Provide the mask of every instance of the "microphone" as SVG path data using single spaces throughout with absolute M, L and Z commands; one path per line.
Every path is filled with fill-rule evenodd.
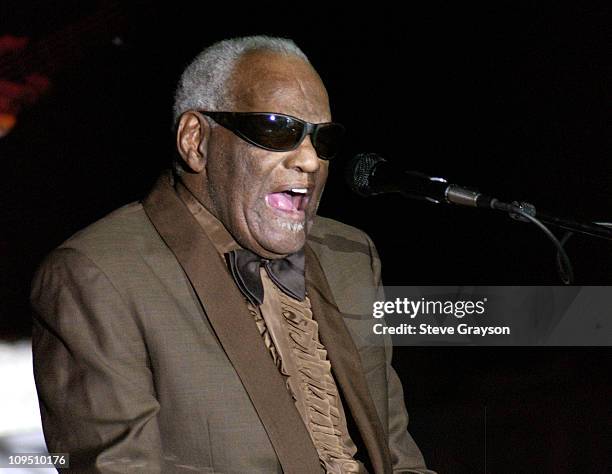
M 404 170 L 389 162 L 376 153 L 359 153 L 348 164 L 345 175 L 347 183 L 352 191 L 364 197 L 386 193 L 399 193 L 406 197 L 438 203 L 442 202 L 474 207 L 494 208 L 498 201 L 477 191 L 453 184 L 449 184 L 446 179 L 439 177 L 432 177 L 420 172 Z

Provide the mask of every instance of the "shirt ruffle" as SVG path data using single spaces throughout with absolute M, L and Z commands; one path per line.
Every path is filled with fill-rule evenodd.
M 327 473 L 345 474 L 366 472 L 362 464 L 353 458 L 357 450 L 348 433 L 345 415 L 336 385 L 331 372 L 331 365 L 327 357 L 327 351 L 319 339 L 318 323 L 314 320 L 308 296 L 301 302 L 290 297 L 278 289 L 262 270 L 262 281 L 264 285 L 264 303 L 258 308 L 249 305 L 265 344 L 279 370 L 286 378 L 287 387 L 306 426 L 317 451 L 322 464 Z

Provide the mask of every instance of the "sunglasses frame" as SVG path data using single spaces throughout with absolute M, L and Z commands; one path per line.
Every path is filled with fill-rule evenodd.
M 236 112 L 214 111 L 197 110 L 201 114 L 209 117 L 219 124 L 247 142 L 259 148 L 271 151 L 280 152 L 285 152 L 297 149 L 301 144 L 307 135 L 311 135 L 312 144 L 319 158 L 325 160 L 331 160 L 336 156 L 337 152 L 333 155 L 328 157 L 321 156 L 317 147 L 317 136 L 320 129 L 324 127 L 332 125 L 340 128 L 344 135 L 345 128 L 342 124 L 335 122 L 327 122 L 315 124 L 300 119 L 291 115 L 273 112 Z M 240 131 L 237 127 L 233 125 L 231 117 L 243 117 L 245 116 L 277 116 L 291 119 L 302 125 L 302 133 L 295 145 L 289 148 L 275 148 L 263 145 L 253 140 Z

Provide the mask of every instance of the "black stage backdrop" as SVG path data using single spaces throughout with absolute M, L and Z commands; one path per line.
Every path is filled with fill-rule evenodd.
M 612 169 L 610 131 L 611 75 L 611 17 L 605 4 L 563 6 L 547 2 L 529 6 L 497 2 L 485 6 L 443 5 L 344 7 L 312 3 L 252 2 L 247 6 L 180 3 L 175 8 L 142 1 L 130 3 L 114 41 L 86 47 L 85 55 L 53 74 L 51 92 L 21 115 L 15 131 L 0 141 L 0 335 L 6 339 L 29 334 L 27 295 L 31 274 L 43 256 L 73 233 L 121 205 L 143 196 L 172 157 L 174 142 L 170 131 L 173 88 L 184 65 L 207 44 L 228 37 L 260 33 L 290 37 L 306 52 L 328 86 L 335 119 L 347 125 L 349 136 L 343 153 L 332 165 L 320 213 L 366 230 L 380 249 L 385 284 L 558 284 L 553 247 L 538 228 L 484 211 L 434 205 L 388 196 L 365 199 L 352 195 L 343 181 L 343 166 L 356 152 L 373 151 L 406 168 L 439 175 L 508 200 L 526 200 L 551 213 L 583 220 L 612 221 Z M 396 349 L 395 364 L 404 384 L 413 433 L 432 468 L 444 473 L 485 473 L 495 473 L 553 473 L 604 472 L 610 464 L 610 349 L 402 348 Z M 3 2 L 0 12 L 0 35 L 10 33 L 40 39 L 98 10 L 105 2 Z M 612 284 L 612 243 L 574 236 L 567 246 L 579 284 Z M 85 44 L 76 37 L 66 47 L 77 49 Z M 43 68 L 44 57 L 26 65 Z M 103 20 L 112 33 L 116 20 Z

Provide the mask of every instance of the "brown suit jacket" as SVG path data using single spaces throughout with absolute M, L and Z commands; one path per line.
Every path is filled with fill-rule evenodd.
M 34 278 L 31 299 L 35 314 L 33 337 L 34 367 L 46 440 L 50 452 L 66 452 L 71 454 L 71 472 L 321 473 L 319 458 L 282 379 L 266 349 L 242 298 L 213 245 L 175 193 L 170 175 L 163 175 L 145 201 L 124 206 L 75 235 L 48 256 Z M 401 385 L 390 364 L 391 346 L 367 342 L 371 329 L 371 302 L 376 296 L 380 282 L 379 262 L 372 242 L 362 232 L 329 219 L 317 218 L 306 247 L 307 290 L 348 416 L 354 421 L 353 435 L 361 447 L 357 456 L 366 461 L 373 472 L 426 472 L 420 452 L 406 430 L 407 420 Z

